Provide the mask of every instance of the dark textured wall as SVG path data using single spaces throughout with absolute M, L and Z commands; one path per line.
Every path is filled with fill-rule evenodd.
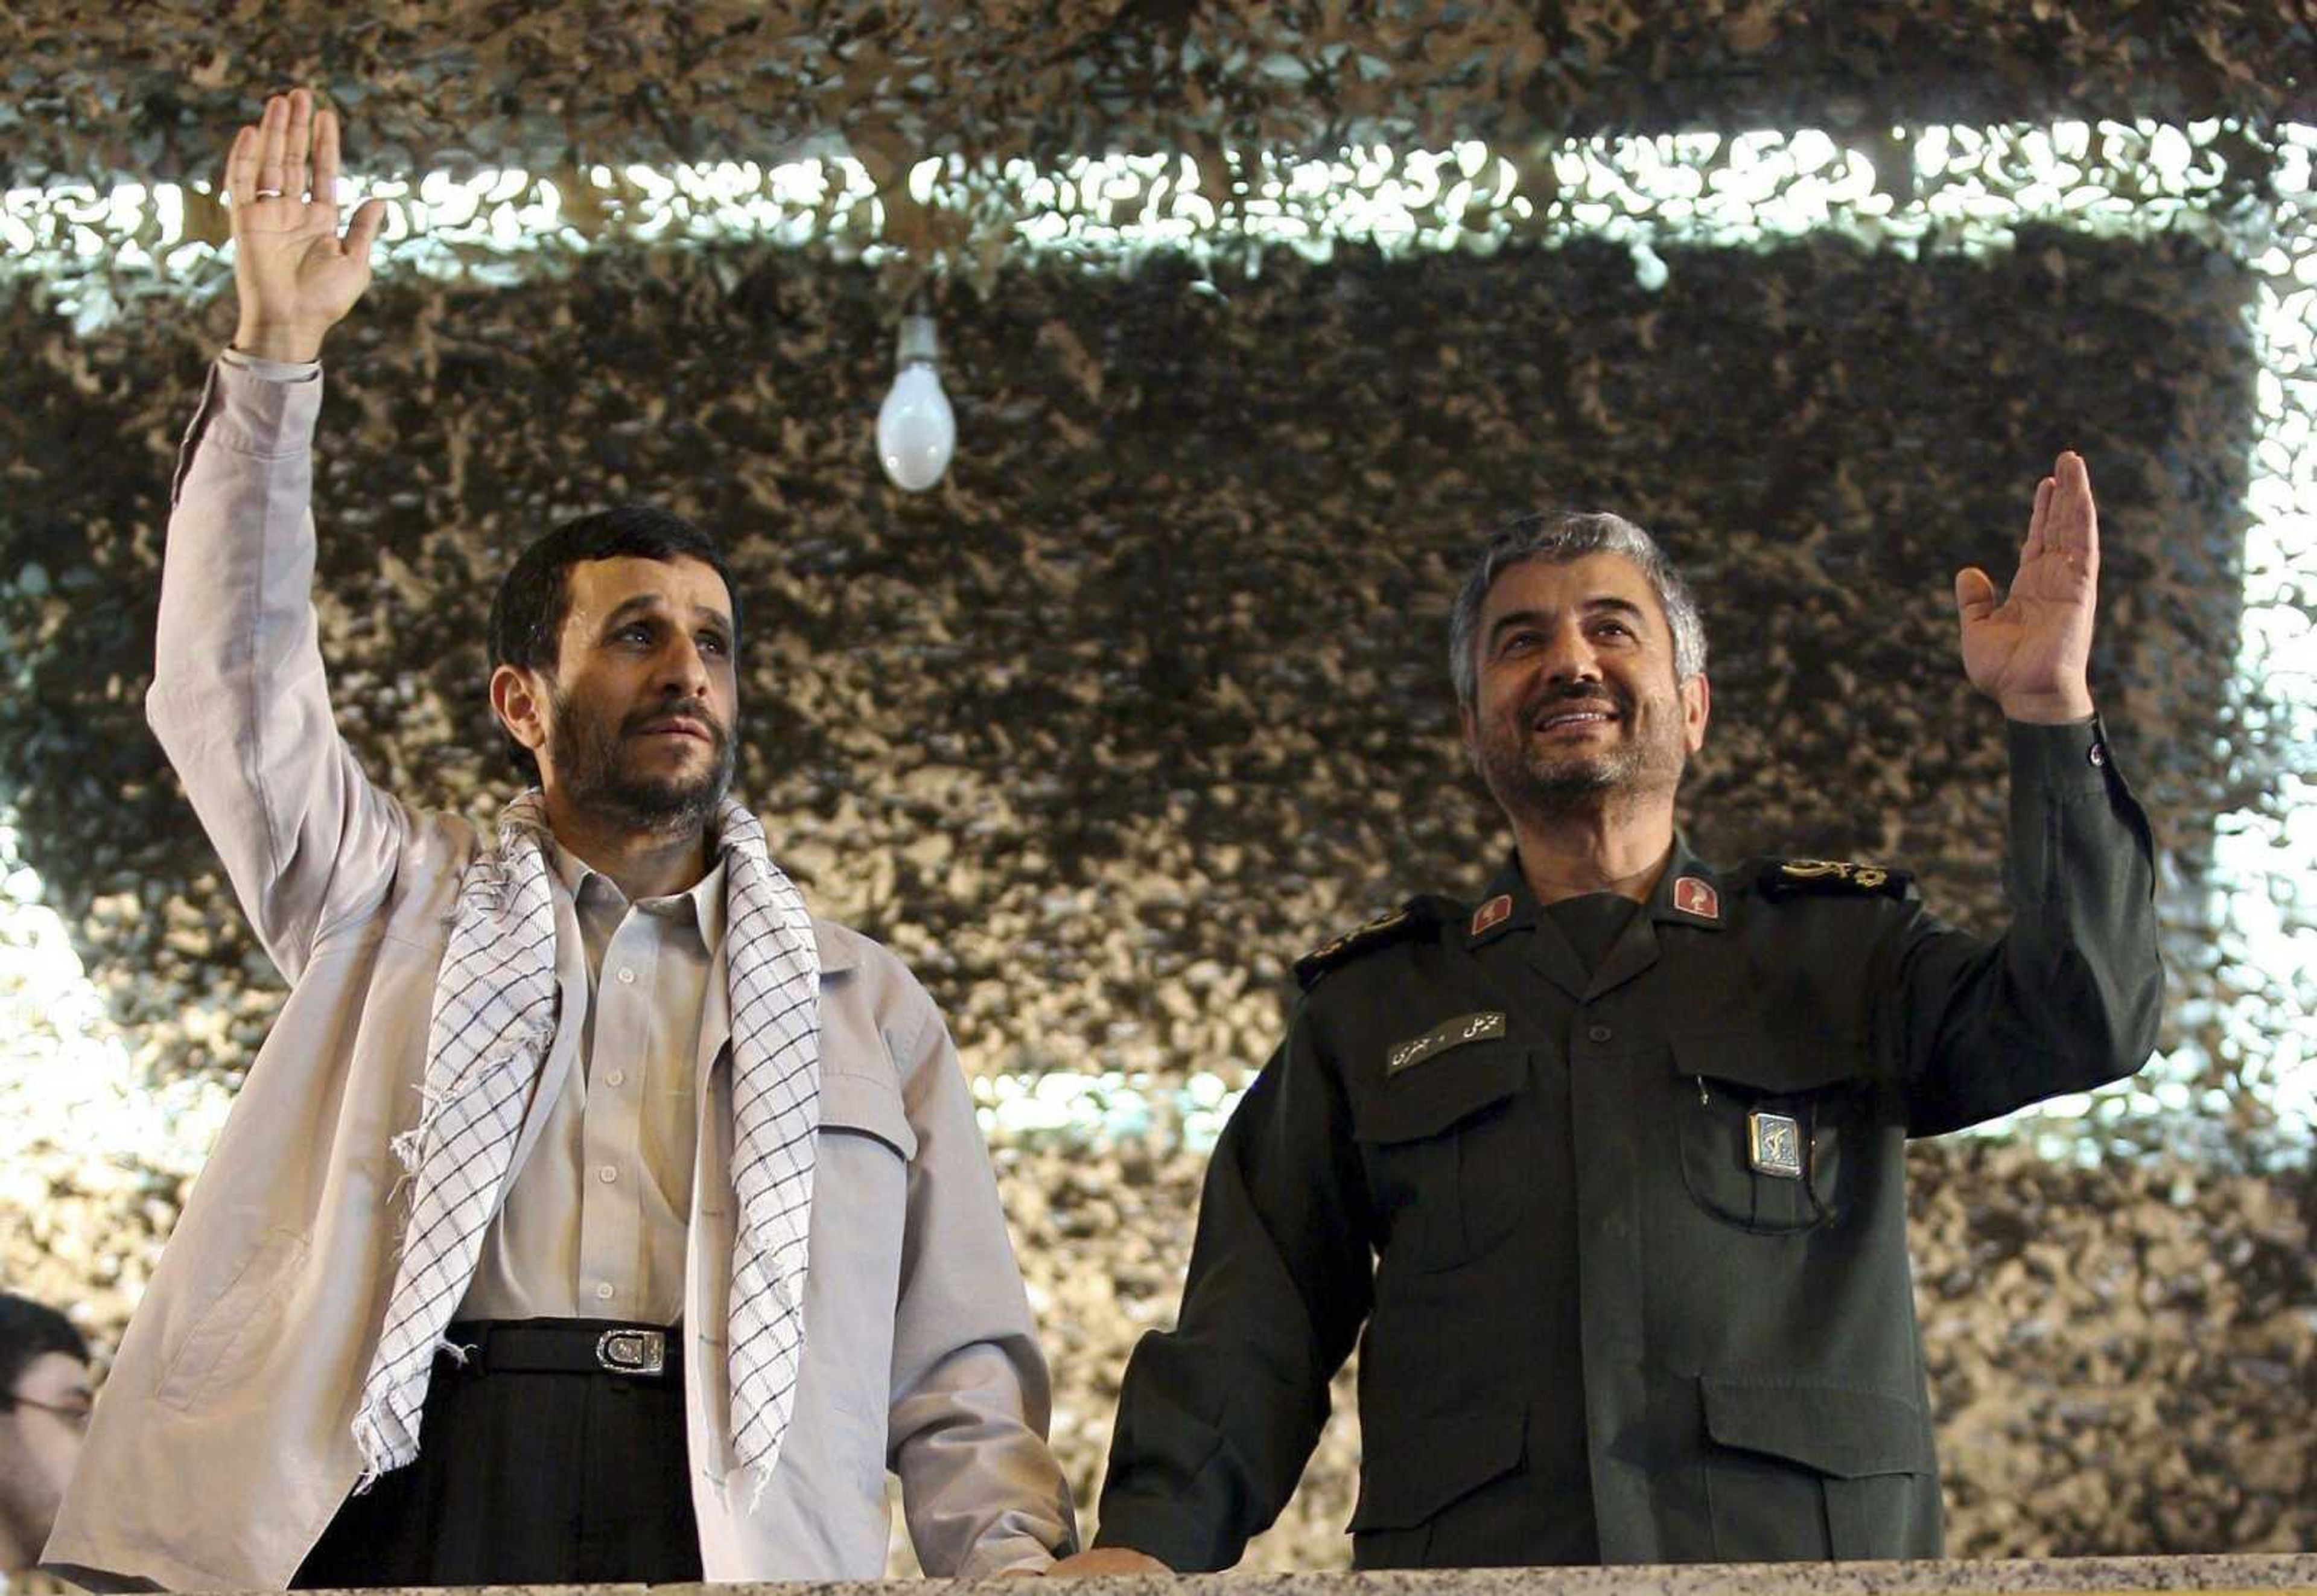
M 944 316 L 962 444 L 949 481 L 923 499 L 890 490 L 869 457 L 870 418 L 889 375 L 887 327 L 866 277 L 730 254 L 598 264 L 586 279 L 497 292 L 383 288 L 333 344 L 317 488 L 326 633 L 344 727 L 381 778 L 421 801 L 461 802 L 503 778 L 482 698 L 481 621 L 492 585 L 523 539 L 562 516 L 622 498 L 662 501 L 731 537 L 751 632 L 744 781 L 819 891 L 879 933 L 920 939 L 953 1000 L 974 980 L 1072 983 L 1138 919 L 1159 932 L 1105 999 L 1143 1015 L 1178 959 L 1272 960 L 1409 890 L 1468 887 L 1493 864 L 1497 823 L 1455 756 L 1442 646 L 1447 598 L 1480 536 L 1511 513 L 1559 504 L 1618 508 L 1654 528 L 1698 576 L 1713 641 L 1716 720 L 1686 794 L 1686 820 L 1709 855 L 1769 851 L 1905 858 L 1964 924 L 1994 924 L 2002 781 L 1999 716 L 1963 682 L 1952 638 L 1951 573 L 1974 560 L 2007 577 L 2034 481 L 2062 445 L 2091 459 L 2109 540 L 2097 691 L 2171 845 L 2195 856 L 2217 797 L 2212 749 L 2232 654 L 2250 363 L 2238 323 L 2244 281 L 2191 247 L 2107 247 L 2054 237 L 1992 260 L 1901 267 L 1827 243 L 1771 256 L 1677 255 L 1670 285 L 1646 294 L 1616 249 L 1275 269 L 1216 294 L 1161 268 L 1128 280 L 1024 274 Z M 31 688 L 8 706 L 1 779 L 37 795 L 22 822 L 36 865 L 73 904 L 119 883 L 183 884 L 209 863 L 139 718 L 171 451 L 223 321 L 186 317 L 72 341 L 24 302 L 1 324 L 12 551 L 47 565 L 50 591 L 13 600 Z M 1054 911 L 1047 895 L 1188 870 L 1176 895 Z M 1034 906 L 1033 929 L 990 915 Z
M 971 8 L 863 0 L 622 0 L 459 6 L 287 0 L 227 11 L 195 0 L 148 0 L 118 8 L 22 0 L 0 13 L 0 155 L 22 179 L 174 180 L 212 168 L 216 133 L 264 88 L 326 83 L 354 115 L 357 166 L 658 162 L 842 136 L 899 211 L 908 164 L 922 153 L 1052 158 L 1105 149 L 1291 149 L 1332 154 L 1345 139 L 1522 145 L 1566 133 L 2125 117 L 2307 119 L 2317 103 L 2317 37 L 2305 0 L 1564 0 L 1532 6 L 1450 4 L 1439 0 L 1268 0 L 1263 4 L 1201 4 L 1184 0 L 994 0 Z
M 1764 256 L 1670 252 L 1671 282 L 1649 294 L 1613 247 L 1270 268 L 1217 288 L 1160 263 L 1126 278 L 1013 269 L 993 296 L 942 307 L 961 453 L 942 489 L 912 500 L 883 485 L 868 439 L 890 365 L 887 309 L 868 275 L 791 255 L 730 252 L 592 260 L 586 277 L 492 291 L 386 283 L 332 344 L 318 478 L 323 623 L 343 726 L 377 777 L 419 802 L 488 805 L 507 792 L 481 699 L 483 610 L 514 548 L 546 524 L 622 498 L 664 502 L 729 536 L 747 614 L 743 785 L 818 905 L 893 943 L 944 1002 L 975 1071 L 1116 1071 L 1168 1087 L 1202 1070 L 1243 1080 L 1276 1040 L 1290 957 L 1410 891 L 1471 891 L 1504 845 L 1455 749 L 1441 643 L 1448 597 L 1478 538 L 1510 513 L 1560 503 L 1617 508 L 1652 527 L 1700 578 L 1714 645 L 1715 724 L 1686 795 L 1686 823 L 1710 855 L 1770 850 L 1908 863 L 1949 919 L 1997 928 L 2003 768 L 1998 714 L 1963 683 L 1952 632 L 1950 578 L 1967 560 L 2008 577 L 2035 480 L 2063 445 L 2090 457 L 2108 543 L 2096 689 L 2178 882 L 2194 885 L 2223 788 L 2251 383 L 2240 269 L 2194 247 L 2029 236 L 2013 254 L 1909 264 L 1820 242 Z M 2293 1447 L 2313 1405 L 2303 1200 L 2285 1177 L 2176 1188 L 2185 1164 L 2078 1169 L 2017 1149 L 1959 1146 L 1920 1160 L 1919 1253 L 1961 1550 L 2215 1549 L 2317 1539 L 2307 1462 Z M 14 691 L 0 702 L 0 794 L 120 1016 L 166 1071 L 237 1072 L 265 1029 L 274 988 L 139 717 L 172 451 L 228 305 L 70 336 L 24 288 L 0 314 L 0 548 L 46 573 L 0 599 Z M 1153 1145 L 1085 1152 L 1001 1137 L 1008 1200 L 1061 1375 L 1060 1444 L 1081 1484 L 1096 1478 L 1108 1399 L 1133 1326 L 1170 1311 L 1197 1166 L 1162 1123 Z M 2185 1433 L 2268 1459 L 2261 1484 L 2203 1475 L 2146 1511 L 2159 1454 Z M 1277 1556 L 1309 1556 L 1343 1517 L 1348 1439 L 1333 1436 Z M 2192 891 L 2169 907 L 2184 1001 L 2199 991 Z M 2183 1271 L 2229 1305 L 2223 1331 L 2180 1307 Z M 173 1198 L 165 1189 L 116 1243 L 148 1253 Z

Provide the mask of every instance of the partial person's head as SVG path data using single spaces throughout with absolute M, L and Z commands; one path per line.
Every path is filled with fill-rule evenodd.
M 80 1453 L 92 1403 L 87 1346 L 79 1332 L 61 1313 L 29 1299 L 0 1293 L 0 1572 L 18 1573 L 36 1563 L 50 1532 L 64 1489 Z
M 1498 531 L 1475 563 L 1454 603 L 1449 656 L 1468 755 L 1492 794 L 1507 813 L 1538 818 L 1619 805 L 1670 802 L 1688 757 L 1702 748 L 1709 708 L 1704 630 L 1688 586 L 1647 532 L 1615 515 L 1565 513 L 1525 517 Z
M 728 567 L 710 535 L 673 514 L 644 507 L 623 507 L 564 524 L 531 543 L 502 581 L 489 617 L 490 699 L 517 770 L 575 808 L 631 829 L 671 834 L 697 829 L 714 813 L 733 776 L 737 753 L 737 608 Z

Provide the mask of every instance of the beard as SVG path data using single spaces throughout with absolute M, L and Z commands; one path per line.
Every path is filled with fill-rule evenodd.
M 680 834 L 702 829 L 717 812 L 736 770 L 736 747 L 730 733 L 699 700 L 670 701 L 636 710 L 618 722 L 584 701 L 567 697 L 559 686 L 551 693 L 552 715 L 547 753 L 574 807 L 636 830 Z M 694 776 L 642 774 L 629 767 L 627 741 L 651 722 L 679 713 L 697 721 L 708 732 L 712 759 Z
M 1484 785 L 1507 812 L 1547 817 L 1592 811 L 1677 787 L 1686 758 L 1677 713 L 1639 720 L 1631 694 L 1615 684 L 1548 692 L 1523 706 L 1516 725 L 1490 722 L 1476 740 L 1475 762 Z M 1606 746 L 1559 749 L 1535 742 L 1530 730 L 1540 715 L 1573 705 L 1593 705 L 1616 716 L 1613 725 L 1625 732 Z

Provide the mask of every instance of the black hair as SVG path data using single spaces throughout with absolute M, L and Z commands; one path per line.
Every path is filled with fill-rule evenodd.
M 31 1364 L 48 1353 L 62 1353 L 85 1365 L 90 1360 L 87 1344 L 78 1330 L 58 1310 L 25 1297 L 0 1292 L 0 1411 L 13 1405 L 13 1394 L 17 1381 Z
M 673 514 L 649 506 L 622 506 L 565 523 L 531 542 L 502 580 L 492 605 L 488 626 L 489 663 L 493 672 L 503 664 L 552 675 L 558 664 L 559 636 L 570 607 L 569 568 L 581 562 L 622 558 L 641 558 L 662 561 L 692 559 L 709 565 L 722 580 L 733 607 L 734 644 L 738 646 L 739 621 L 738 590 L 718 544 L 707 532 Z M 527 782 L 536 785 L 541 777 L 533 754 L 501 728 L 510 759 Z

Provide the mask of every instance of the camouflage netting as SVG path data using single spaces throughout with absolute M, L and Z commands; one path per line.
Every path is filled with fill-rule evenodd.
M 1344 139 L 1516 141 L 1633 128 L 1856 125 L 2101 116 L 2308 118 L 2317 105 L 2317 36 L 2301 0 L 2053 0 L 1810 5 L 1789 0 L 1588 0 L 1523 7 L 1409 0 L 1199 4 L 1197 0 L 1003 0 L 970 8 L 889 5 L 879 0 L 704 0 L 446 7 L 398 2 L 349 9 L 306 0 L 232 9 L 183 0 L 149 0 L 132 7 L 22 4 L 0 13 L 0 127 L 21 179 L 174 180 L 214 169 L 218 128 L 243 116 L 253 87 L 331 83 L 359 127 L 359 158 L 385 167 L 765 157 L 835 137 L 869 161 L 890 196 L 908 164 L 926 154 L 1051 158 L 1115 148 L 1211 149 L 1226 145 L 1328 154 Z
M 2008 568 L 2034 479 L 2062 444 L 2094 462 L 2110 544 L 2097 689 L 2133 776 L 2158 813 L 2169 881 L 2199 879 L 2214 815 L 2244 802 L 2232 687 L 2251 388 L 2240 267 L 2186 242 L 2107 246 L 2054 234 L 1989 259 L 1899 265 L 1838 243 L 1679 256 L 1653 295 L 1616 247 L 1274 267 L 1221 297 L 1185 269 L 1110 277 L 1024 270 L 945 318 L 963 446 L 944 486 L 916 499 L 886 488 L 869 457 L 869 418 L 890 373 L 876 281 L 773 251 L 604 258 L 584 277 L 504 291 L 383 284 L 333 344 L 318 473 L 323 624 L 343 727 L 377 778 L 418 801 L 489 809 L 508 792 L 479 694 L 483 609 L 515 546 L 553 519 L 619 498 L 656 498 L 730 533 L 749 626 L 744 786 L 819 906 L 889 941 L 943 1001 L 982 1089 L 1089 1071 L 1153 1089 L 1148 1135 L 1107 1143 L 996 1127 L 997 1158 L 1059 1379 L 1058 1447 L 1090 1502 L 1127 1347 L 1172 1313 L 1200 1168 L 1168 1090 L 1203 1071 L 1239 1085 L 1277 1040 L 1293 955 L 1418 887 L 1471 891 L 1503 845 L 1456 752 L 1441 648 L 1447 596 L 1478 532 L 1537 503 L 1614 505 L 1657 529 L 1701 578 L 1716 650 L 1716 725 L 1686 794 L 1686 824 L 1710 856 L 1765 849 L 1908 860 L 1951 919 L 1999 925 L 1999 719 L 1960 678 L 1947 587 L 1958 563 Z M 2017 1144 L 1935 1144 L 1918 1156 L 1918 1261 L 1960 1552 L 2276 1548 L 2317 1541 L 2308 1448 L 2317 1384 L 2304 1179 L 2212 1163 L 2253 1145 L 2221 1116 L 2185 1151 L 2080 1163 Z M 280 994 L 140 719 L 171 453 L 228 306 L 67 335 L 28 288 L 0 316 L 7 566 L 6 633 L 19 689 L 0 706 L 0 748 L 21 840 L 151 1080 L 231 1081 L 260 1042 Z M 32 1146 L 7 1189 L 6 1277 L 120 1324 L 169 1225 L 184 1171 L 97 1159 L 63 1132 Z M 1339 1418 L 1291 1516 L 1256 1554 L 1270 1566 L 1341 1565 L 1357 1439 Z M 2211 988 L 2199 893 L 2167 903 L 2183 999 Z M 2088 1153 L 2181 1134 L 2131 1118 L 2063 1126 Z

